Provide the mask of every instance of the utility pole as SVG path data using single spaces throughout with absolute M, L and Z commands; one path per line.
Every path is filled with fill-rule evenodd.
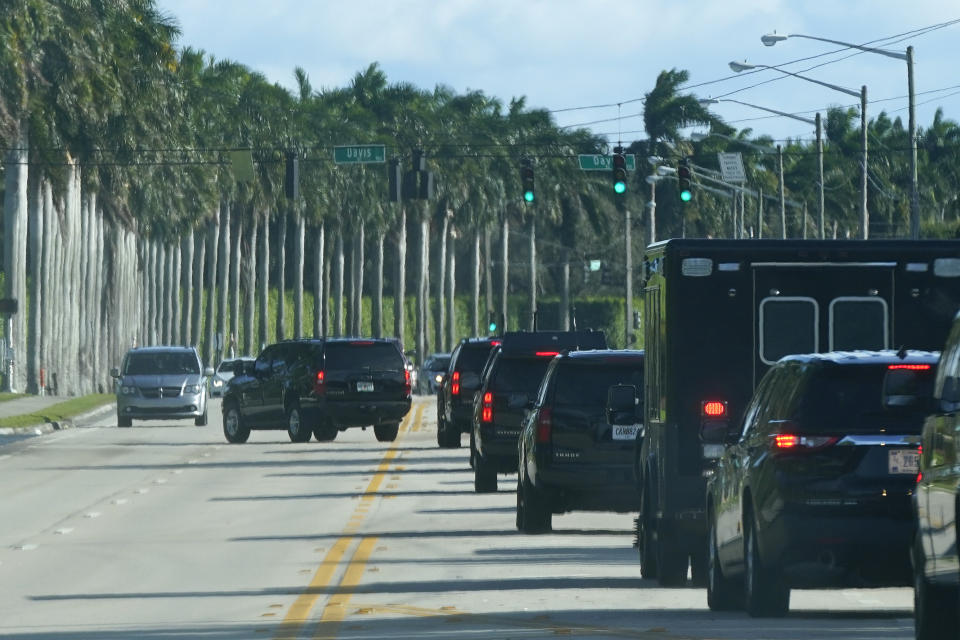
M 624 215 L 625 233 L 625 264 L 626 276 L 625 280 L 626 310 L 625 337 L 625 347 L 628 348 L 633 345 L 634 339 L 632 328 L 633 317 L 632 270 L 631 214 L 625 203 L 621 203 Z
M 781 220 L 781 239 L 787 239 L 785 204 L 785 192 L 784 175 L 782 149 L 782 145 L 777 145 L 779 182 L 780 222 Z
M 861 89 L 861 138 L 862 154 L 861 193 L 861 209 L 862 239 L 868 239 L 869 232 L 868 193 L 867 194 L 868 182 L 868 131 L 867 114 L 866 110 L 867 106 L 867 86 L 863 85 Z
M 913 46 L 908 46 L 906 50 L 906 59 L 908 71 L 908 94 L 909 114 L 910 156 L 911 189 L 910 198 L 910 231 L 912 239 L 919 239 L 920 231 L 920 217 L 918 183 L 917 150 L 917 140 L 915 106 L 914 72 L 913 61 Z

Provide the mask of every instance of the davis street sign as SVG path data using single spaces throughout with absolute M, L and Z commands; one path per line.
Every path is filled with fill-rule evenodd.
M 579 154 L 578 156 L 580 169 L 588 171 L 613 170 L 612 155 L 588 154 Z M 636 167 L 636 159 L 634 154 L 624 154 L 627 171 L 633 171 Z
M 334 146 L 334 163 L 339 164 L 385 163 L 385 145 L 351 145 L 347 146 Z

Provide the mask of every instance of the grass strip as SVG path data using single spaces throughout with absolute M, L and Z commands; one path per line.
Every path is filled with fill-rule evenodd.
M 92 394 L 74 398 L 52 405 L 41 411 L 25 414 L 0 418 L 0 428 L 12 428 L 27 427 L 49 422 L 59 422 L 88 412 L 92 410 L 115 401 L 115 394 Z
M 0 402 L 18 399 L 20 398 L 27 397 L 28 394 L 22 393 L 0 392 Z

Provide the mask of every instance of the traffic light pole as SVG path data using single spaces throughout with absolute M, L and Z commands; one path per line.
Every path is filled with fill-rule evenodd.
M 625 347 L 630 348 L 634 342 L 634 335 L 632 329 L 633 316 L 632 273 L 632 251 L 631 228 L 631 215 L 629 209 L 623 201 L 619 199 L 618 204 L 623 211 L 625 227 L 625 231 L 624 235 L 625 239 L 625 307 L 626 311 L 625 322 Z

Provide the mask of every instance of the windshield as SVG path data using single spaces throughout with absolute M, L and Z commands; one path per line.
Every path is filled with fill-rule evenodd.
M 130 353 L 127 358 L 124 371 L 124 375 L 156 375 L 179 374 L 200 374 L 199 362 L 194 354 L 184 351 L 175 352 L 152 352 Z
M 490 390 L 498 392 L 511 392 L 526 393 L 532 397 L 537 391 L 551 359 L 546 357 L 502 357 L 497 365 L 489 386 Z
M 449 365 L 450 360 L 450 356 L 437 356 L 427 360 L 425 368 L 431 371 L 446 371 Z
M 560 369 L 557 373 L 556 385 L 553 400 L 554 406 L 590 406 L 601 408 L 606 406 L 608 390 L 610 386 L 620 384 L 633 385 L 637 387 L 641 396 L 643 387 L 643 361 L 636 358 L 632 364 L 593 363 L 585 364 L 569 360 L 560 365 Z

